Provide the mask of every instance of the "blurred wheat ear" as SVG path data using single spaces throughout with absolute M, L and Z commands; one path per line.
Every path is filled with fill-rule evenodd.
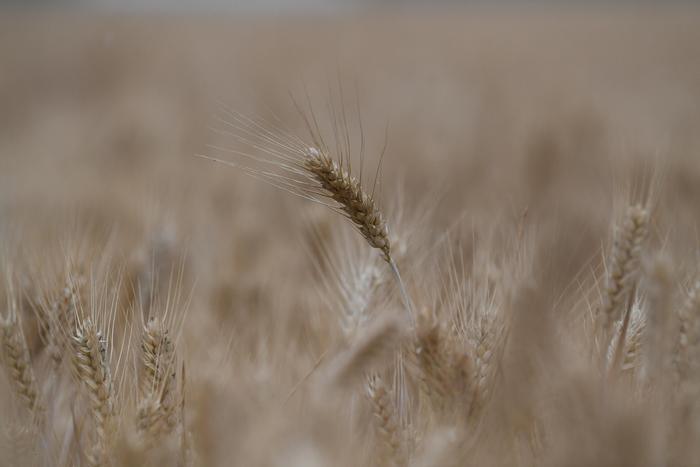
M 11 305 L 7 318 L 0 317 L 0 340 L 2 347 L 2 356 L 5 363 L 9 378 L 16 393 L 30 412 L 35 413 L 40 413 L 44 409 L 39 402 L 38 389 L 30 359 L 26 341 L 14 305 Z
M 648 234 L 649 214 L 644 207 L 636 205 L 628 208 L 622 223 L 615 232 L 609 266 L 606 279 L 606 286 L 602 306 L 598 313 L 599 322 L 602 329 L 603 341 L 602 353 L 606 361 L 608 357 L 608 349 L 614 337 L 612 329 L 615 322 L 621 318 L 622 323 L 610 366 L 611 371 L 615 371 L 623 356 L 633 303 L 640 271 L 640 260 L 643 244 Z

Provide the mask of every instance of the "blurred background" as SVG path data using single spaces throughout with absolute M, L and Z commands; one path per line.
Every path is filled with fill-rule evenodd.
M 235 148 L 237 143 L 213 132 L 222 103 L 248 115 L 276 115 L 293 133 L 304 128 L 290 98 L 308 91 L 319 110 L 333 98 L 328 91 L 342 81 L 358 100 L 370 159 L 376 161 L 386 140 L 381 196 L 390 201 L 401 191 L 409 208 L 427 198 L 436 199 L 436 226 L 448 225 L 461 215 L 474 224 L 503 218 L 515 223 L 525 210 L 544 235 L 567 244 L 565 283 L 596 253 L 607 234 L 614 200 L 624 198 L 630 186 L 654 172 L 663 174 L 658 203 L 675 216 L 669 236 L 684 237 L 668 246 L 694 244 L 700 191 L 700 11 L 693 2 L 431 2 L 314 0 L 246 2 L 82 1 L 12 2 L 2 5 L 0 25 L 0 223 L 15 236 L 44 235 L 51 227 L 84 217 L 99 225 L 122 226 L 139 246 L 160 231 L 175 244 L 188 245 L 196 275 L 207 276 L 225 270 L 269 271 L 269 258 L 280 276 L 308 266 L 300 252 L 288 250 L 295 240 L 297 212 L 310 206 L 228 169 L 194 157 L 213 145 Z

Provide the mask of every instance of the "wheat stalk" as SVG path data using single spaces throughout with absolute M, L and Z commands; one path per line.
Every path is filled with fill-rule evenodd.
M 402 299 L 411 319 L 413 319 L 413 307 L 392 252 L 388 226 L 372 194 L 367 192 L 360 181 L 350 171 L 349 159 L 345 167 L 331 156 L 317 129 L 307 122 L 317 147 L 307 145 L 299 138 L 290 134 L 269 129 L 257 122 L 227 109 L 226 113 L 233 121 L 221 121 L 235 132 L 224 131 L 224 133 L 235 137 L 241 142 L 261 152 L 261 157 L 233 150 L 226 151 L 263 164 L 272 164 L 278 173 L 202 155 L 196 156 L 238 168 L 248 175 L 290 193 L 329 207 L 348 219 L 372 248 L 378 249 L 392 270 L 398 284 Z M 341 157 L 343 153 L 339 147 Z
M 411 319 L 413 319 L 413 307 L 400 274 L 398 267 L 391 254 L 391 246 L 386 223 L 372 196 L 365 191 L 359 181 L 335 161 L 325 152 L 312 147 L 306 150 L 303 162 L 303 168 L 310 173 L 325 191 L 326 196 L 339 204 L 340 210 L 355 226 L 370 246 L 380 250 L 383 258 L 390 266 L 398 284 L 402 298 Z

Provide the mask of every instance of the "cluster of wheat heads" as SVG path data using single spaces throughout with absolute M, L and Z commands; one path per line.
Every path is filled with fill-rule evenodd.
M 330 208 L 330 228 L 314 224 L 307 239 L 314 268 L 312 282 L 317 294 L 299 298 L 303 327 L 275 313 L 275 302 L 254 298 L 274 310 L 265 318 L 250 312 L 226 333 L 213 327 L 184 329 L 181 276 L 164 289 L 151 282 L 168 267 L 146 266 L 131 274 L 96 257 L 70 257 L 57 268 L 14 269 L 6 274 L 0 336 L 5 389 L 0 404 L 13 417 L 3 417 L 2 450 L 9 465 L 113 465 L 470 466 L 475 465 L 614 466 L 691 465 L 698 456 L 698 392 L 700 384 L 700 281 L 668 261 L 653 228 L 651 202 L 633 203 L 613 221 L 612 235 L 597 267 L 587 268 L 572 287 L 555 291 L 543 269 L 554 249 L 539 240 L 538 226 L 526 216 L 468 230 L 460 223 L 436 230 L 428 207 L 382 206 L 373 186 L 351 162 L 348 138 L 329 146 L 317 134 L 308 142 L 276 126 L 228 111 L 227 131 L 259 152 L 235 151 L 242 158 L 266 166 L 232 163 L 254 177 Z M 205 351 L 187 356 L 180 337 L 186 331 Z M 298 349 L 323 349 L 311 359 Z M 284 301 L 296 300 L 297 289 L 285 292 Z M 316 346 L 291 346 L 297 341 L 314 342 Z M 192 321 L 205 322 L 203 313 Z
M 4 420 L 6 440 L 10 445 L 3 453 L 4 465 L 162 465 L 189 465 L 182 422 L 183 413 L 184 370 L 179 368 L 181 358 L 177 356 L 177 335 L 181 322 L 182 310 L 173 310 L 175 302 L 181 307 L 177 279 L 171 289 L 171 301 L 162 302 L 154 297 L 147 307 L 142 302 L 120 303 L 130 291 L 122 279 L 123 272 L 117 267 L 106 267 L 97 260 L 77 268 L 72 261 L 52 278 L 28 272 L 7 273 L 5 292 L 7 298 L 1 321 L 2 360 L 11 391 L 9 401 L 3 401 L 3 407 L 16 413 L 15 417 Z M 183 379 L 176 379 L 179 372 Z M 18 447 L 23 439 L 26 444 Z
M 225 109 L 221 132 L 250 147 L 248 151 L 211 147 L 240 157 L 234 162 L 210 156 L 280 189 L 325 206 L 348 220 L 367 249 L 379 253 L 368 257 L 356 245 L 348 255 L 349 239 L 321 246 L 319 270 L 334 297 L 327 306 L 338 315 L 340 349 L 334 357 L 324 353 L 302 380 L 318 398 L 341 389 L 354 407 L 363 402 L 354 398 L 364 392 L 364 409 L 373 415 L 353 428 L 362 431 L 362 423 L 372 424 L 371 437 L 364 442 L 367 464 L 400 466 L 419 465 L 654 465 L 663 461 L 685 465 L 697 451 L 691 440 L 698 440 L 697 407 L 697 349 L 700 339 L 697 281 L 685 292 L 677 290 L 681 275 L 650 240 L 651 200 L 633 204 L 615 221 L 610 251 L 602 255 L 602 272 L 589 278 L 592 284 L 553 299 L 536 267 L 548 254 L 522 220 L 497 240 L 481 240 L 468 255 L 444 232 L 430 232 L 413 254 L 397 254 L 393 243 L 409 241 L 423 225 L 403 226 L 407 231 L 392 231 L 375 195 L 376 180 L 363 184 L 362 173 L 354 174 L 345 115 L 331 115 L 335 144 L 324 142 L 315 115 L 306 120 L 310 136 L 309 142 L 278 126 Z M 408 284 L 399 273 L 399 266 L 410 272 Z M 472 257 L 472 267 L 465 266 L 464 256 Z M 399 314 L 393 297 L 401 297 Z M 325 377 L 310 378 L 316 372 Z

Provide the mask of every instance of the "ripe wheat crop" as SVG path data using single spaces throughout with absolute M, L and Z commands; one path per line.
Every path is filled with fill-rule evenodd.
M 2 107 L 11 110 L 0 117 L 0 405 L 0 466 L 310 466 L 445 467 L 478 466 L 693 466 L 700 457 L 700 280 L 697 230 L 700 220 L 699 66 L 700 36 L 696 11 L 682 13 L 541 12 L 525 18 L 488 12 L 318 19 L 244 22 L 217 18 L 93 19 L 23 16 L 0 23 L 10 40 L 0 45 Z M 285 93 L 299 73 L 310 75 L 302 92 Z M 334 85 L 318 70 L 345 66 Z M 212 105 L 230 92 L 241 105 Z M 109 40 L 94 40 L 94 24 L 109 32 Z M 31 58 L 11 44 L 31 45 Z M 621 29 L 634 41 L 619 41 Z

